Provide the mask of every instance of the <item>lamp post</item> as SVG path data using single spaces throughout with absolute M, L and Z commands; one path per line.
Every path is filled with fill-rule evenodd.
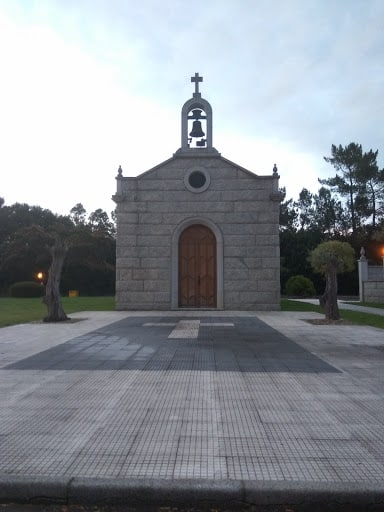
M 384 246 L 381 251 L 382 253 L 383 267 L 383 279 L 384 277 Z
M 36 276 L 41 285 L 43 285 L 44 277 L 43 271 L 42 273 L 41 271 L 37 273 Z

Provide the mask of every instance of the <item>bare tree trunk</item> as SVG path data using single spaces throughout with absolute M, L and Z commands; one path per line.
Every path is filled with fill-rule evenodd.
M 339 320 L 340 318 L 339 310 L 337 300 L 337 293 L 338 289 L 337 278 L 337 274 L 336 269 L 331 268 L 327 271 L 325 275 L 326 279 L 326 287 L 323 295 L 320 299 L 320 306 L 325 309 L 325 316 L 326 320 Z
M 44 318 L 44 322 L 59 322 L 69 319 L 62 308 L 59 288 L 62 269 L 68 248 L 64 242 L 56 238 L 55 244 L 51 248 L 52 262 L 48 274 L 48 278 L 45 295 L 42 302 L 46 304 L 48 311 L 48 315 Z

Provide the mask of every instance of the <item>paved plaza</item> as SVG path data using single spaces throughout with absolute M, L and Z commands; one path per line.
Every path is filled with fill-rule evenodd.
M 277 485 L 353 489 L 384 489 L 384 337 L 381 329 L 350 325 L 314 325 L 307 320 L 321 317 L 315 313 L 267 312 L 262 313 L 185 311 L 181 312 L 137 312 L 79 313 L 72 315 L 73 323 L 50 325 L 36 323 L 0 329 L 0 383 L 1 405 L 0 421 L 1 499 L 15 484 L 29 480 L 43 482 L 97 481 L 110 482 L 133 481 L 170 482 L 210 482 L 246 485 L 253 482 L 264 487 Z

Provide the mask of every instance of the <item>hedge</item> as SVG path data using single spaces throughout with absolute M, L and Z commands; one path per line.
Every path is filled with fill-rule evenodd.
M 11 297 L 18 298 L 31 298 L 42 297 L 45 292 L 45 287 L 38 283 L 31 281 L 24 281 L 18 282 L 10 286 L 9 291 Z

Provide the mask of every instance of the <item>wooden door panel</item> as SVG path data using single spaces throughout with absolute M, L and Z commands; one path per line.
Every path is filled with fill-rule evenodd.
M 181 247 L 180 254 L 180 261 L 179 263 L 181 272 L 180 273 L 180 281 L 179 285 L 180 293 L 180 300 L 183 305 L 187 306 L 194 305 L 197 299 L 197 291 L 195 287 L 195 256 L 193 248 L 190 244 L 186 244 Z
M 188 227 L 181 235 L 179 242 L 179 307 L 216 307 L 216 240 L 214 235 L 209 228 L 201 225 L 196 225 Z

